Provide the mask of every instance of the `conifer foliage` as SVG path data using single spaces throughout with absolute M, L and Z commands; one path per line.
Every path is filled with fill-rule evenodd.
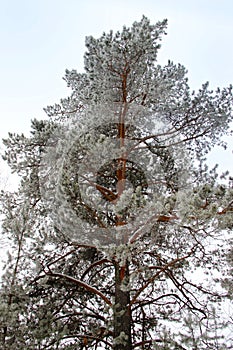
M 122 31 L 105 33 L 98 39 L 87 37 L 84 61 L 85 73 L 66 70 L 65 80 L 72 91 L 71 96 L 45 109 L 49 119 L 43 121 L 33 120 L 30 137 L 11 133 L 4 143 L 6 148 L 4 158 L 21 179 L 18 192 L 1 192 L 2 234 L 9 238 L 9 254 L 5 264 L 0 293 L 0 349 L 31 349 L 35 350 L 56 349 L 111 349 L 118 350 L 147 349 L 229 349 L 233 347 L 232 328 L 232 315 L 228 312 L 231 301 L 231 253 L 230 242 L 233 223 L 233 200 L 232 179 L 226 174 L 218 175 L 216 167 L 209 170 L 206 164 L 206 156 L 214 145 L 226 146 L 221 138 L 228 133 L 232 117 L 232 86 L 212 92 L 206 82 L 196 94 L 189 89 L 186 68 L 169 61 L 164 67 L 156 63 L 162 35 L 166 34 L 167 20 L 152 25 L 144 15 L 141 21 L 133 23 L 131 28 L 123 27 Z

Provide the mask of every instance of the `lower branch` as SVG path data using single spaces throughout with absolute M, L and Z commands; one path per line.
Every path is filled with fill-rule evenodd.
M 70 276 L 63 274 L 59 273 L 55 273 L 50 271 L 48 272 L 44 272 L 47 273 L 45 274 L 50 276 L 63 278 L 77 285 L 82 287 L 88 291 L 96 295 L 100 296 L 101 299 L 105 301 L 104 302 L 110 306 L 112 306 L 112 304 L 110 300 L 101 292 L 97 289 L 93 287 L 82 281 L 76 279 Z

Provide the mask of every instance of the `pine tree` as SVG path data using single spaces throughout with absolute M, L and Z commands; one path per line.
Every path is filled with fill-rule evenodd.
M 170 61 L 163 67 L 156 63 L 161 37 L 166 32 L 167 20 L 152 25 L 144 15 L 142 20 L 133 24 L 131 28 L 123 27 L 122 32 L 103 34 L 98 40 L 87 36 L 84 60 L 85 73 L 79 74 L 74 70 L 65 72 L 65 80 L 72 91 L 71 96 L 45 109 L 49 118 L 45 121 L 32 120 L 31 136 L 12 134 L 4 142 L 6 149 L 4 158 L 21 179 L 18 191 L 14 193 L 1 192 L 1 210 L 3 218 L 3 233 L 10 238 L 11 245 L 0 292 L 1 349 L 112 349 L 117 350 L 150 349 L 230 349 L 233 344 L 226 336 L 230 331 L 227 317 L 220 317 L 222 304 L 231 298 L 229 256 L 232 226 L 233 194 L 231 177 L 227 182 L 227 174 L 219 175 L 216 167 L 209 170 L 206 164 L 206 156 L 215 144 L 225 146 L 222 137 L 228 133 L 232 115 L 232 87 L 211 91 L 206 82 L 196 94 L 189 89 L 186 68 Z

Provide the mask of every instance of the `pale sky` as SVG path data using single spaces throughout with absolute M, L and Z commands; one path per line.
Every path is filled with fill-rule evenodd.
M 23 132 L 27 133 L 30 128 L 30 120 L 34 118 L 45 118 L 44 107 L 57 102 L 70 93 L 62 77 L 66 68 L 71 69 L 83 70 L 83 55 L 85 50 L 84 41 L 87 35 L 98 37 L 105 31 L 121 29 L 124 24 L 130 26 L 135 20 L 139 21 L 144 13 L 153 23 L 168 17 L 168 35 L 164 37 L 157 63 L 165 64 L 168 59 L 185 65 L 188 70 L 189 81 L 192 89 L 198 89 L 203 82 L 210 81 L 211 88 L 227 86 L 233 82 L 233 0 L 101 0 L 0 0 L 0 119 L 1 123 L 0 138 L 6 137 L 8 132 Z M 230 152 L 225 162 L 232 163 Z

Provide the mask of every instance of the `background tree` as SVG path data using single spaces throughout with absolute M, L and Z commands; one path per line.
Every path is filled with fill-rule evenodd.
M 12 246 L 6 266 L 1 289 L 1 343 L 3 349 L 113 349 L 117 350 L 146 349 L 227 349 L 232 347 L 232 339 L 228 338 L 227 317 L 218 319 L 225 299 L 230 297 L 228 269 L 226 254 L 228 250 L 228 234 L 232 228 L 232 186 L 231 179 L 220 182 L 216 167 L 209 171 L 206 165 L 206 155 L 215 144 L 224 145 L 221 139 L 228 131 L 232 116 L 232 87 L 219 89 L 214 93 L 208 89 L 207 83 L 196 93 L 190 91 L 185 68 L 170 61 L 163 67 L 156 64 L 160 38 L 166 29 L 166 21 L 152 25 L 145 16 L 139 21 L 117 33 L 104 34 L 98 39 L 89 36 L 86 40 L 87 51 L 84 57 L 85 73 L 79 74 L 74 70 L 66 72 L 65 79 L 72 92 L 71 96 L 46 109 L 49 119 L 45 121 L 33 120 L 31 136 L 12 134 L 4 142 L 6 147 L 5 158 L 13 171 L 21 177 L 18 193 L 2 192 L 3 232 L 11 238 Z

